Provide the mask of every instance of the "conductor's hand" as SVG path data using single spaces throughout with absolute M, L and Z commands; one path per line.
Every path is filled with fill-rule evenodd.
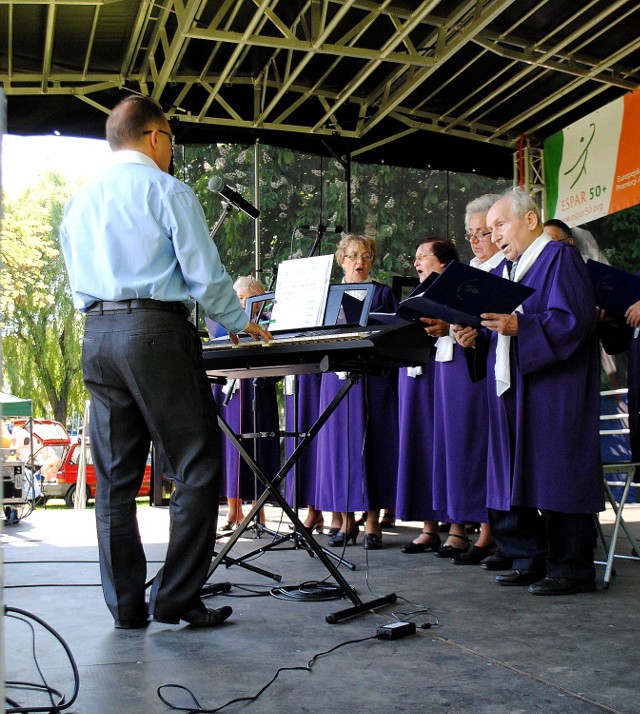
M 262 340 L 266 342 L 271 341 L 272 337 L 271 333 L 253 322 L 249 322 L 243 331 L 248 334 L 251 335 L 254 340 Z M 230 333 L 229 336 L 231 341 L 235 346 L 240 342 L 236 334 Z
M 518 332 L 518 325 L 517 316 L 513 314 L 484 313 L 479 316 L 482 318 L 482 326 L 506 336 L 517 336 Z
M 640 301 L 633 304 L 626 310 L 625 315 L 626 320 L 628 325 L 634 328 L 638 327 L 640 324 Z
M 420 321 L 427 326 L 425 327 L 427 334 L 433 337 L 438 337 L 449 336 L 449 323 L 438 319 L 424 317 L 420 317 Z
M 469 326 L 463 327 L 456 325 L 454 328 L 454 336 L 459 345 L 465 349 L 474 347 L 476 339 L 478 334 L 477 330 Z

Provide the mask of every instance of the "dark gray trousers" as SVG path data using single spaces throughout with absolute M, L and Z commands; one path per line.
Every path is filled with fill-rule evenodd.
M 149 605 L 150 614 L 166 620 L 176 619 L 198 601 L 198 594 L 205 581 L 214 549 L 220 482 L 220 438 L 215 403 L 202 365 L 201 344 L 194 326 L 180 313 L 151 310 L 136 310 L 89 315 L 86 319 L 82 361 L 85 384 L 91 395 L 90 430 L 91 448 L 97 476 L 96 514 L 101 575 L 105 600 L 115 620 L 138 618 L 147 612 L 145 601 L 146 561 L 137 525 L 135 497 L 139 490 L 151 440 L 158 451 L 164 474 L 173 480 L 175 486 L 170 503 L 170 531 L 165 563 L 153 581 Z
M 488 508 L 490 526 L 501 555 L 513 559 L 513 569 L 538 571 L 544 577 L 565 578 L 578 580 L 591 581 L 595 579 L 595 570 L 593 558 L 594 524 L 592 514 L 570 514 L 524 507 L 514 507 L 509 511 L 501 511 Z

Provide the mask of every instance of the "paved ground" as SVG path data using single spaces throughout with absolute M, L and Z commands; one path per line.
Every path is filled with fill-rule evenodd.
M 280 583 L 236 565 L 217 568 L 209 581 L 232 583 L 230 593 L 210 599 L 211 604 L 231 604 L 235 612 L 227 624 L 209 631 L 154 623 L 145 631 L 115 631 L 100 592 L 93 511 L 66 511 L 41 509 L 3 533 L 5 605 L 34 613 L 66 641 L 79 670 L 80 691 L 69 711 L 81 714 L 162 713 L 171 711 L 157 695 L 158 686 L 171 682 L 189 688 L 208 711 L 234 698 L 254 695 L 283 667 L 304 667 L 314 655 L 348 644 L 316 660 L 310 671 L 284 671 L 256 702 L 233 704 L 223 711 L 292 714 L 311 712 L 424 712 L 586 714 L 605 711 L 632 714 L 640 711 L 637 660 L 640 637 L 640 562 L 617 560 L 617 575 L 607 591 L 557 598 L 533 597 L 523 588 L 504 588 L 494 583 L 491 574 L 477 567 L 458 567 L 431 554 L 402 555 L 400 546 L 417 532 L 417 524 L 402 524 L 385 532 L 383 551 L 367 552 L 359 545 L 347 547 L 346 556 L 357 570 L 339 569 L 364 602 L 394 592 L 397 603 L 330 625 L 324 617 L 351 605 L 348 600 L 312 602 L 277 598 L 269 592 L 276 586 L 295 586 L 307 581 L 335 582 L 319 559 L 300 549 L 269 550 L 250 562 L 283 578 Z M 6 680 L 41 682 L 34 660 L 31 630 L 20 620 L 4 617 Z M 73 678 L 65 651 L 38 622 L 34 624 L 36 656 L 46 681 L 69 698 L 73 695 Z M 163 508 L 142 508 L 139 515 L 151 576 L 158 568 L 166 546 L 169 513 Z M 383 641 L 373 638 L 379 625 L 393 622 L 395 616 L 431 626 L 401 640 Z M 239 540 L 230 554 L 238 556 L 270 542 L 266 536 L 255 542 L 251 533 Z M 192 700 L 175 690 L 164 692 L 183 707 L 196 707 Z M 640 533 L 640 505 L 627 508 L 635 532 Z M 277 530 L 280 510 L 267 508 L 268 524 Z M 13 693 L 13 699 L 33 704 L 33 696 Z M 628 544 L 622 538 L 618 552 L 629 553 Z M 327 535 L 318 535 L 318 543 L 326 544 Z

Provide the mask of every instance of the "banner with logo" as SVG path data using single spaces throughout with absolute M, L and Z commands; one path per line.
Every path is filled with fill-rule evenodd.
M 573 227 L 640 203 L 640 141 L 638 137 L 640 122 L 640 90 L 618 99 L 548 138 L 544 145 L 544 168 L 546 192 L 546 218 L 558 218 Z

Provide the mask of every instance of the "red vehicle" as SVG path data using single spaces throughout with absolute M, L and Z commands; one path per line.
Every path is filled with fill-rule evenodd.
M 69 445 L 59 469 L 52 479 L 43 481 L 42 486 L 43 493 L 45 498 L 64 498 L 66 506 L 73 508 L 81 453 L 81 445 L 76 437 Z M 87 500 L 95 498 L 96 476 L 88 441 L 86 447 L 86 484 Z M 151 468 L 151 459 L 148 457 L 142 484 L 138 496 L 148 496 L 150 492 Z
M 35 470 L 40 472 L 42 496 L 46 500 L 53 498 L 63 498 L 68 507 L 73 507 L 81 452 L 81 447 L 78 437 L 70 436 L 62 424 L 49 420 L 33 419 L 33 463 Z M 88 441 L 86 447 L 86 482 L 87 500 L 95 498 L 96 477 Z M 151 472 L 151 460 L 149 456 L 138 496 L 148 496 L 150 492 Z M 29 429 L 29 421 L 23 419 L 12 422 L 17 426 Z

